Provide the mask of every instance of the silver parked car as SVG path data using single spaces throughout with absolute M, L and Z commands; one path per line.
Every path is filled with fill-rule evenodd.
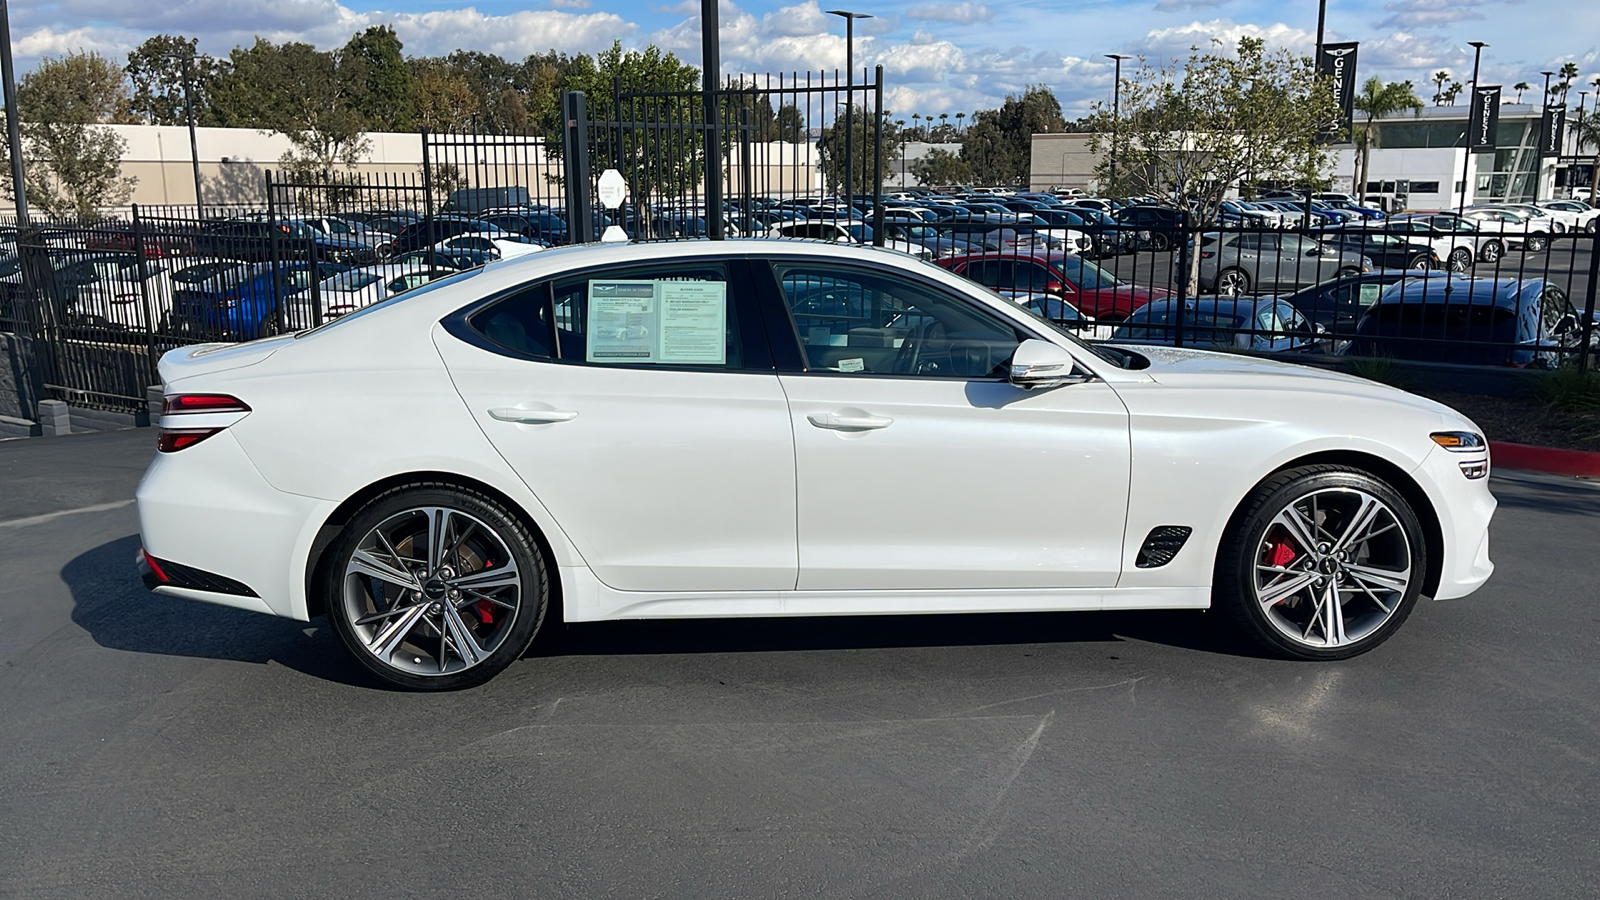
M 1325 245 L 1314 239 L 1297 234 L 1271 232 L 1215 233 L 1202 234 L 1199 249 L 1199 288 L 1203 292 L 1227 296 L 1237 296 L 1255 291 L 1295 290 L 1328 280 L 1371 271 L 1371 261 L 1362 254 Z

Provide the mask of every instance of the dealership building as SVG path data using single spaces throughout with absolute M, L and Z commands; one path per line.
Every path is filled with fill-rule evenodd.
M 1541 109 L 1535 105 L 1502 104 L 1494 152 L 1467 153 L 1468 106 L 1427 107 L 1417 116 L 1408 111 L 1379 121 L 1379 146 L 1373 150 L 1367 178 L 1367 197 L 1391 210 L 1457 207 L 1463 200 L 1463 164 L 1466 168 L 1466 203 L 1522 202 L 1568 195 L 1569 186 L 1588 187 L 1592 173 L 1590 150 L 1580 155 L 1575 140 L 1575 122 L 1569 124 L 1562 156 L 1540 158 Z M 1065 186 L 1095 191 L 1094 169 L 1100 157 L 1089 149 L 1089 134 L 1035 134 L 1032 139 L 1031 187 L 1036 191 Z M 1338 145 L 1330 155 L 1333 190 L 1357 193 L 1355 182 L 1356 153 L 1353 145 Z

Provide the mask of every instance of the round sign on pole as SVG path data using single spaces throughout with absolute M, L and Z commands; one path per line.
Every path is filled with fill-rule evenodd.
M 617 169 L 607 169 L 601 175 L 598 182 L 598 197 L 603 207 L 609 210 L 617 209 L 627 197 L 627 188 L 626 181 Z

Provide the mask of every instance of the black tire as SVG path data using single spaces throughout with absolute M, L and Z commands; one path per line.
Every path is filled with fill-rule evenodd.
M 1219 271 L 1214 282 L 1216 291 L 1219 296 L 1242 297 L 1250 292 L 1251 282 L 1249 275 L 1241 269 L 1233 266 Z
M 1592 218 L 1586 226 L 1586 231 L 1590 234 L 1600 233 L 1600 218 Z
M 1159 232 L 1153 232 L 1149 240 L 1151 250 L 1157 252 L 1164 252 L 1170 249 L 1171 245 L 1171 241 L 1165 233 Z
M 1415 607 L 1428 566 L 1426 543 L 1422 527 L 1407 501 L 1386 482 L 1360 470 L 1334 465 L 1317 465 L 1282 471 L 1263 482 L 1240 504 L 1219 547 L 1214 574 L 1213 605 L 1227 613 L 1244 634 L 1278 657 L 1306 660 L 1333 660 L 1349 658 L 1374 649 L 1398 630 Z M 1297 564 L 1291 546 L 1290 560 L 1265 559 L 1261 554 L 1276 546 L 1268 538 L 1286 533 L 1273 521 L 1288 508 L 1314 495 L 1323 499 L 1366 496 L 1382 502 L 1397 527 L 1379 533 L 1358 547 L 1360 553 L 1370 553 L 1369 543 L 1383 540 L 1377 555 L 1360 557 L 1369 572 L 1378 555 L 1397 556 L 1402 541 L 1407 575 L 1404 590 L 1392 592 L 1388 608 L 1353 591 L 1348 600 L 1340 599 L 1337 632 L 1343 638 L 1351 610 L 1357 613 L 1357 637 L 1333 646 L 1289 635 L 1295 614 L 1313 623 L 1304 634 L 1310 635 L 1321 620 L 1320 606 L 1312 592 L 1325 589 L 1318 582 L 1268 605 L 1258 599 L 1258 590 L 1272 590 L 1273 584 L 1258 588 L 1257 575 L 1269 560 L 1282 571 Z M 1323 507 L 1324 522 L 1337 530 L 1345 514 Z M 1291 579 L 1322 574 L 1320 558 L 1312 567 L 1293 571 Z M 1335 565 L 1337 572 L 1335 585 L 1346 584 L 1347 572 Z M 1280 579 L 1285 576 L 1269 574 L 1259 577 Z M 1303 553 L 1302 568 L 1312 556 Z
M 1414 270 L 1428 271 L 1433 268 L 1431 256 L 1425 255 L 1419 255 L 1410 260 L 1407 267 Z
M 1534 234 L 1527 236 L 1524 246 L 1527 252 L 1536 253 L 1542 252 L 1549 247 L 1549 241 L 1548 237 L 1542 234 Z
M 1499 239 L 1486 241 L 1479 249 L 1479 261 L 1491 263 L 1497 263 L 1505 254 L 1505 246 Z
M 1465 272 L 1471 269 L 1474 261 L 1472 252 L 1464 247 L 1456 247 L 1451 252 L 1446 262 L 1448 270 L 1454 272 Z
M 549 605 L 550 588 L 547 564 L 535 538 L 516 516 L 488 496 L 453 485 L 430 483 L 394 489 L 374 498 L 352 517 L 328 550 L 323 588 L 328 618 L 341 641 L 360 664 L 386 682 L 415 691 L 446 691 L 473 687 L 487 682 L 526 652 L 540 629 Z M 481 566 L 459 577 L 479 576 L 493 568 L 492 553 L 507 552 L 517 568 L 512 580 L 519 591 L 508 623 L 499 603 L 491 607 L 467 597 L 453 601 L 458 592 L 444 593 L 437 577 L 416 578 L 429 591 L 439 588 L 438 594 L 407 590 L 381 605 L 371 586 L 380 580 L 348 572 L 354 554 L 376 529 L 406 518 L 423 509 L 447 510 L 465 520 L 475 520 L 459 537 L 460 552 L 452 551 L 455 561 L 476 556 Z M 383 660 L 367 645 L 379 641 L 381 622 L 374 622 L 370 635 L 362 633 L 355 611 L 413 610 L 427 606 Z M 472 663 L 458 649 L 453 655 L 442 637 L 446 624 L 442 606 L 453 604 L 454 624 L 470 630 L 465 639 L 473 642 L 473 655 L 484 654 Z M 395 663 L 395 655 L 402 650 L 415 664 Z M 435 673 L 425 669 L 446 668 L 454 655 L 457 668 Z M 481 634 L 493 644 L 486 648 L 477 638 Z

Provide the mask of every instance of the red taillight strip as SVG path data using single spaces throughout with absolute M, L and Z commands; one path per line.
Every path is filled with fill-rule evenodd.
M 192 446 L 224 430 L 220 428 L 186 429 L 177 429 L 161 428 L 158 437 L 158 451 L 164 453 L 176 452 Z
M 241 400 L 230 395 L 216 394 L 173 394 L 164 396 L 162 416 L 195 413 L 251 412 L 251 408 Z

